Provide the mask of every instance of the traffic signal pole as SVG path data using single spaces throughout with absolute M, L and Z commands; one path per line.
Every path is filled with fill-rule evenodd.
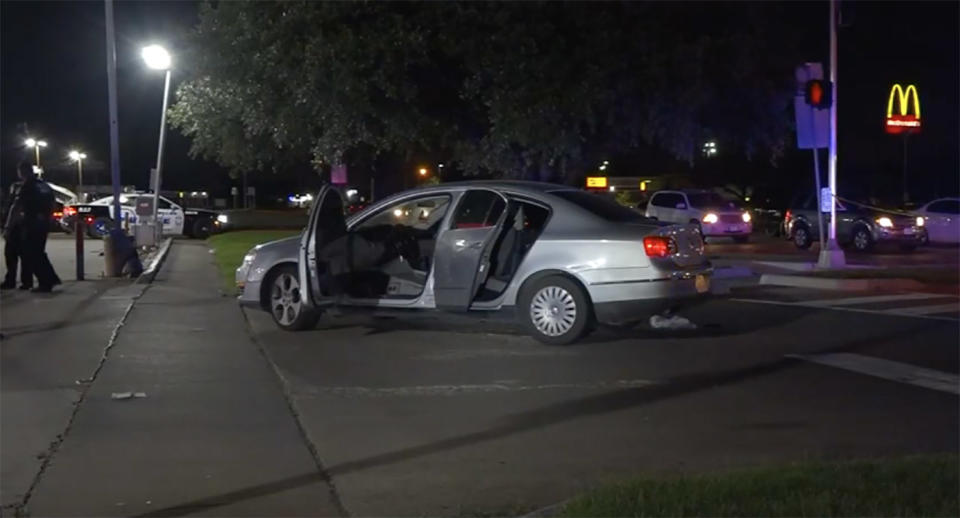
M 826 248 L 821 250 L 818 263 L 820 268 L 839 268 L 845 266 L 845 256 L 843 250 L 838 246 L 836 236 L 837 225 L 836 208 L 837 184 L 836 180 L 838 151 L 837 146 L 837 115 L 838 97 L 837 92 L 838 66 L 837 23 L 838 10 L 837 0 L 830 0 L 829 4 L 830 10 L 829 26 L 830 30 L 830 80 L 832 92 L 832 101 L 830 109 L 830 126 L 828 156 L 828 166 L 830 197 L 830 209 L 829 236 Z

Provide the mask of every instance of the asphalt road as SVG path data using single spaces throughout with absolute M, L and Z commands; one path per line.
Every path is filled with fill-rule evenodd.
M 819 253 L 819 244 L 815 244 L 806 250 L 799 250 L 793 243 L 781 238 L 777 238 L 755 233 L 747 244 L 737 244 L 728 238 L 707 238 L 706 251 L 712 259 L 736 259 L 747 258 L 754 260 L 805 262 L 816 263 Z M 960 250 L 957 246 L 945 245 L 923 246 L 909 252 L 901 250 L 897 247 L 883 244 L 877 246 L 868 253 L 857 253 L 847 249 L 845 256 L 848 264 L 871 266 L 950 265 L 960 264 Z
M 871 294 L 888 298 L 881 302 L 847 303 L 865 294 L 754 288 L 706 304 L 683 313 L 700 327 L 695 331 L 658 332 L 646 329 L 602 329 L 583 344 L 567 347 L 545 347 L 502 324 L 449 318 L 421 321 L 349 316 L 326 319 L 317 330 L 297 334 L 277 330 L 266 313 L 247 311 L 253 335 L 276 364 L 304 428 L 345 507 L 352 515 L 444 515 L 511 514 L 553 503 L 600 482 L 638 473 L 711 470 L 816 458 L 843 458 L 957 450 L 958 424 L 957 386 L 958 349 L 956 297 Z M 916 306 L 928 306 L 924 317 L 908 316 Z
M 51 233 L 48 237 L 46 252 L 51 262 L 61 279 L 65 281 L 76 279 L 76 245 L 74 236 L 61 233 Z M 89 238 L 84 240 L 84 271 L 86 280 L 93 280 L 101 278 L 104 272 L 103 247 L 103 241 Z M 5 246 L 5 241 L 0 238 L 0 246 Z M 2 268 L 4 275 L 7 270 L 6 263 Z

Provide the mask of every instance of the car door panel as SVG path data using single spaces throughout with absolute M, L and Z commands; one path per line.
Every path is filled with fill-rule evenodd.
M 507 200 L 500 193 L 495 193 L 503 203 L 495 222 L 492 218 L 481 220 L 482 227 L 473 222 L 463 223 L 457 222 L 461 208 L 459 204 L 454 213 L 450 228 L 443 231 L 438 238 L 434 260 L 434 295 L 436 308 L 453 311 L 467 311 L 481 285 L 488 273 L 491 253 L 495 239 L 502 227 L 509 209 Z M 459 203 L 464 204 L 469 193 L 477 191 L 468 191 L 462 195 Z
M 308 220 L 308 225 L 302 235 L 298 255 L 298 274 L 302 300 L 308 305 L 316 307 L 330 304 L 333 300 L 332 294 L 323 292 L 320 281 L 322 265 L 318 263 L 319 251 L 324 245 L 346 233 L 342 199 L 337 192 L 328 186 L 324 186 L 317 195 Z M 305 291 L 307 296 L 302 296 Z

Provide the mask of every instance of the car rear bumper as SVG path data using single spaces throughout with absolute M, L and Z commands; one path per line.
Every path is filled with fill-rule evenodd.
M 709 297 L 712 278 L 712 268 L 679 272 L 675 272 L 671 277 L 644 281 L 591 284 L 588 288 L 593 304 L 595 316 L 599 322 L 607 324 L 620 324 L 640 321 L 669 309 L 705 300 Z

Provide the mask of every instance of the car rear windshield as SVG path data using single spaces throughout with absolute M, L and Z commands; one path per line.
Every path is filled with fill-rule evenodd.
M 584 209 L 608 221 L 617 222 L 647 222 L 651 221 L 640 213 L 629 208 L 625 207 L 602 195 L 576 190 L 561 190 L 549 192 L 553 195 L 575 204 Z
M 706 209 L 706 208 L 721 209 L 733 209 L 737 208 L 735 203 L 725 199 L 721 196 L 713 192 L 702 192 L 700 193 L 688 193 L 687 196 L 692 207 Z

